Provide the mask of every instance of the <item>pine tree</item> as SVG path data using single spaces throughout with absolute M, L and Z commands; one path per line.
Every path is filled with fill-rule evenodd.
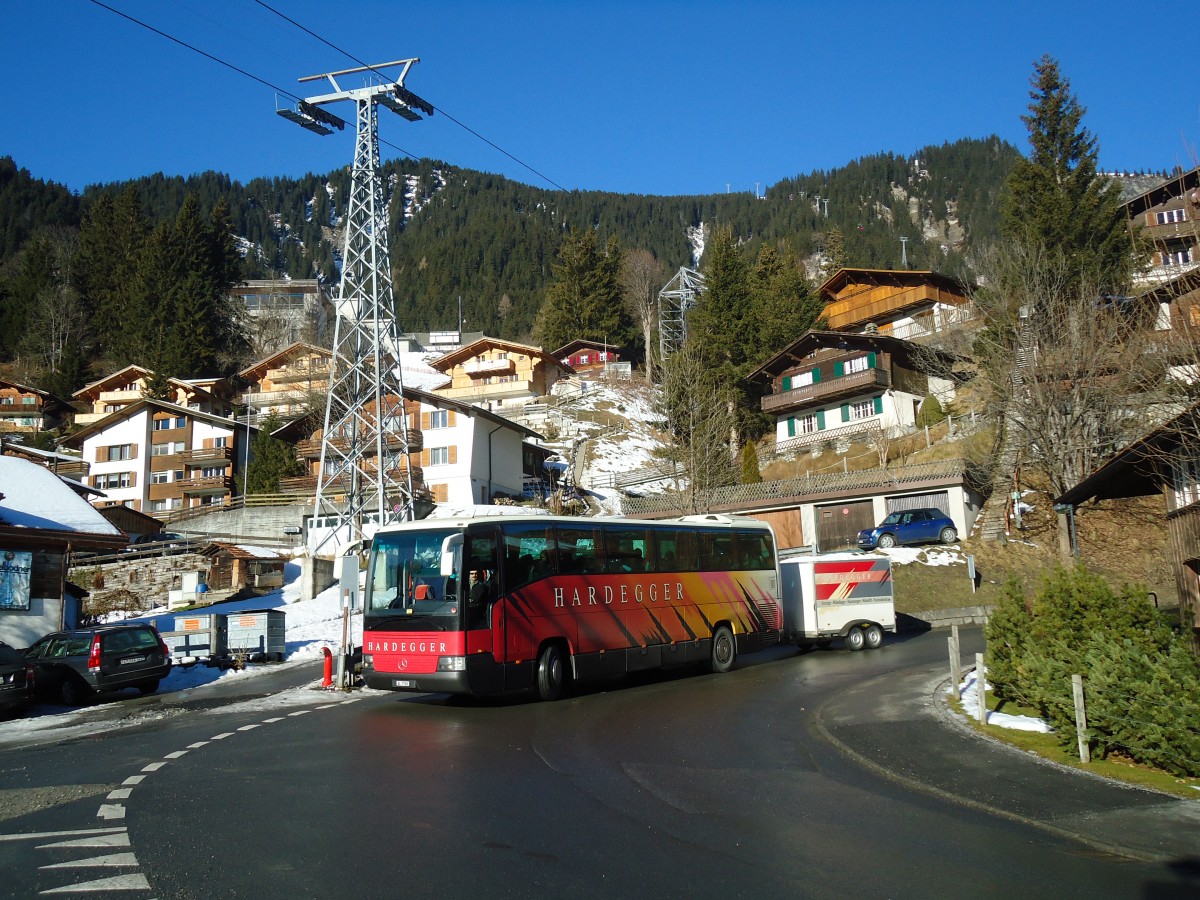
M 1008 177 L 1002 202 L 1002 233 L 1009 239 L 1036 244 L 1063 253 L 1070 271 L 1095 273 L 1108 290 L 1122 286 L 1132 261 L 1130 243 L 1117 185 L 1097 175 L 1097 141 L 1081 123 L 1086 109 L 1079 104 L 1056 60 L 1045 54 L 1034 66 L 1029 114 L 1021 117 L 1029 132 L 1031 156 L 1018 160 Z
M 595 229 L 571 230 L 559 250 L 559 261 L 553 268 L 553 280 L 546 290 L 544 302 L 535 327 L 535 337 L 543 347 L 553 350 L 575 339 L 602 341 L 614 346 L 625 346 L 634 330 L 622 300 L 619 279 L 621 254 L 615 238 L 610 238 L 602 252 Z
M 846 252 L 844 244 L 844 236 L 840 227 L 834 226 L 826 235 L 824 251 L 824 257 L 821 268 L 822 274 L 826 279 L 846 265 Z
M 741 456 L 741 484 L 747 484 L 761 483 L 763 480 L 761 475 L 755 442 L 751 440 L 746 442 L 743 446 Z
M 280 427 L 281 421 L 273 414 L 263 420 L 251 444 L 251 457 L 242 485 L 244 495 L 278 493 L 280 479 L 304 473 L 304 466 L 296 458 L 293 447 L 286 442 L 273 437 L 272 432 Z

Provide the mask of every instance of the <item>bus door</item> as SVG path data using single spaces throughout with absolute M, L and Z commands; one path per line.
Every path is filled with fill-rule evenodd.
M 488 652 L 496 663 L 505 661 L 504 635 L 506 618 L 502 605 L 497 602 L 501 595 L 501 574 L 498 570 L 497 536 L 495 526 L 490 526 L 477 530 L 469 530 L 465 537 L 463 555 L 463 600 L 466 610 L 467 644 L 469 656 Z M 494 668 L 486 675 L 480 670 L 471 670 L 472 689 L 481 692 L 490 692 L 504 689 L 499 667 Z M 476 680 L 484 680 L 487 684 L 476 684 Z
M 529 661 L 535 658 L 542 640 L 562 635 L 557 622 L 565 617 L 555 614 L 552 579 L 557 570 L 554 555 L 553 531 L 549 524 L 524 522 L 503 523 L 501 550 L 505 604 L 505 645 L 508 659 Z

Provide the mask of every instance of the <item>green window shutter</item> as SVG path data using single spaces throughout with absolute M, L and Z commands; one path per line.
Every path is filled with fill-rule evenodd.
M 843 362 L 837 360 L 834 364 L 834 377 L 841 377 L 843 374 Z
M 876 368 L 877 357 L 876 352 L 872 351 L 868 353 L 868 367 L 873 369 Z
M 816 384 L 820 382 L 820 369 L 815 367 L 812 371 L 812 383 Z
M 817 410 L 816 415 L 816 422 L 818 430 L 825 430 L 825 421 L 824 410 Z
M 796 422 L 794 417 L 790 417 L 787 421 L 787 433 L 789 437 L 794 437 L 796 433 Z
M 842 404 L 841 409 L 841 422 L 848 422 L 850 419 L 850 407 L 848 403 L 846 404 Z
M 784 376 L 782 380 L 782 391 L 785 392 L 789 391 L 791 388 L 791 376 Z
M 874 411 L 876 415 L 881 415 L 883 411 L 883 404 L 882 395 L 874 397 Z

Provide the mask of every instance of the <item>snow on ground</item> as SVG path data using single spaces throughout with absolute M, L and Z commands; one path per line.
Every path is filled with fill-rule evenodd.
M 888 556 L 894 565 L 904 565 L 918 562 L 931 566 L 965 565 L 966 560 L 959 546 L 952 545 L 943 547 L 898 547 L 885 549 L 879 548 L 877 552 Z
M 987 724 L 1009 729 L 1045 733 L 1051 732 L 1051 728 L 1040 718 L 1008 714 L 996 711 L 988 711 L 985 716 Z M 979 705 L 978 677 L 976 672 L 972 671 L 966 675 L 959 687 L 959 697 L 965 713 L 973 720 L 977 720 Z M 985 696 L 989 686 L 984 678 L 984 690 Z
M 335 585 L 308 601 L 299 601 L 300 564 L 294 561 L 285 565 L 285 584 L 283 588 L 262 596 L 213 604 L 192 613 L 232 613 L 251 610 L 280 609 L 285 613 L 286 655 L 284 663 L 250 663 L 243 669 L 210 667 L 203 664 L 175 665 L 159 685 L 158 694 L 209 689 L 214 685 L 255 678 L 285 666 L 309 662 L 322 657 L 325 646 L 336 654 L 340 645 L 343 625 L 339 588 Z M 63 737 L 92 733 L 116 727 L 112 722 L 87 722 L 89 707 L 77 709 L 39 700 L 21 717 L 0 722 L 0 743 L 15 741 L 50 728 Z M 303 688 L 246 702 L 258 705 L 251 708 L 274 708 L 316 702 L 322 698 L 322 693 Z M 160 622 L 177 616 L 164 608 L 151 611 L 134 621 Z M 361 644 L 362 618 L 360 613 L 350 617 L 351 641 L 356 646 Z M 140 716 L 146 719 L 165 717 L 167 712 L 155 711 Z M 134 696 L 133 690 L 127 690 L 114 697 Z

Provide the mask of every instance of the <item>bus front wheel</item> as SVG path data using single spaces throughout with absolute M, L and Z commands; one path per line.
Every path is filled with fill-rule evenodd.
M 566 678 L 565 662 L 561 648 L 558 644 L 551 643 L 543 647 L 539 656 L 537 666 L 537 687 L 539 698 L 544 701 L 554 701 L 560 699 L 565 692 Z
M 710 668 L 713 673 L 726 673 L 732 669 L 736 655 L 736 646 L 733 634 L 729 627 L 725 625 L 719 625 L 715 630 L 712 638 Z

